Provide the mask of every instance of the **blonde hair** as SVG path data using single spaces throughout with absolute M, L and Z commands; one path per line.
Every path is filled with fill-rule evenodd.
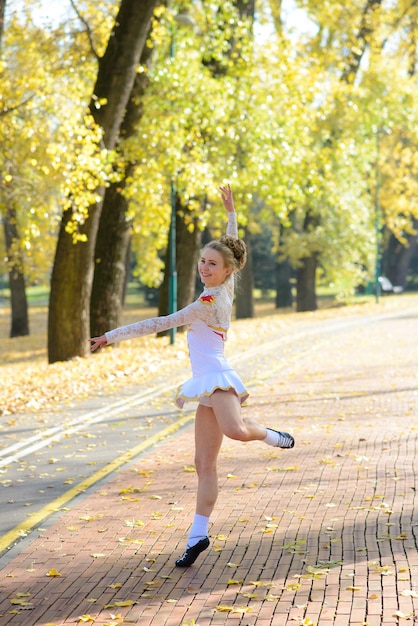
M 222 256 L 224 261 L 225 267 L 230 268 L 234 271 L 237 271 L 243 268 L 247 259 L 247 253 L 246 246 L 243 240 L 230 236 L 226 235 L 217 240 L 213 240 L 206 245 L 205 249 L 210 248 L 219 252 Z

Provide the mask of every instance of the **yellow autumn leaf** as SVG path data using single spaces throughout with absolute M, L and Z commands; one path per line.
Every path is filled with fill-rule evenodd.
M 143 521 L 139 519 L 137 520 L 125 520 L 124 525 L 130 527 L 142 527 L 145 525 Z
M 409 597 L 418 598 L 418 594 L 416 591 L 412 590 L 403 590 L 400 595 L 407 597 Z
M 358 591 L 362 589 L 362 587 L 353 586 L 350 586 L 346 587 L 346 590 L 354 591 Z
M 49 577 L 61 577 L 62 575 L 62 574 L 58 572 L 55 568 L 51 568 L 46 575 Z
M 268 593 L 265 597 L 264 600 L 269 602 L 276 601 L 280 599 L 280 596 Z
M 399 610 L 393 614 L 393 617 L 409 620 L 414 614 L 412 613 L 406 614 Z
M 266 581 L 251 581 L 250 584 L 256 587 L 267 587 L 272 588 L 274 585 L 274 583 Z
M 235 613 L 241 614 L 245 614 L 251 612 L 252 608 L 248 606 L 244 607 L 234 607 L 232 612 Z
M 94 622 L 95 620 L 95 618 L 88 614 L 84 614 L 78 618 L 78 621 L 80 621 L 84 623 L 90 622 Z
M 116 589 L 120 589 L 122 587 L 122 583 L 114 583 L 109 585 L 107 585 L 111 588 Z
M 32 603 L 20 598 L 12 598 L 10 601 L 10 603 L 14 605 L 18 605 L 23 607 L 27 607 L 32 606 Z
M 227 583 L 227 585 L 236 585 L 243 584 L 244 580 L 229 579 Z
M 329 569 L 327 567 L 323 566 L 307 566 L 306 569 L 309 574 L 318 575 L 326 575 L 329 573 Z
M 116 601 L 115 600 L 114 605 L 118 607 L 123 607 L 132 606 L 135 602 L 132 600 L 123 600 L 121 601 Z
M 219 605 L 215 607 L 215 610 L 221 612 L 229 612 L 233 611 L 234 607 L 231 605 Z
M 305 618 L 304 618 L 300 625 L 301 626 L 316 626 L 316 623 L 311 620 L 311 619 L 307 617 Z
M 301 584 L 299 583 L 289 583 L 288 585 L 287 583 L 284 589 L 288 591 L 290 590 L 294 591 L 299 589 L 301 586 Z
M 196 468 L 193 466 L 183 466 L 183 471 L 185 472 L 194 473 L 196 472 Z
M 240 565 L 230 562 L 229 561 L 226 565 L 227 567 L 234 568 L 238 568 L 239 566 Z
M 92 558 L 104 558 L 106 555 L 102 553 L 94 553 L 90 555 Z

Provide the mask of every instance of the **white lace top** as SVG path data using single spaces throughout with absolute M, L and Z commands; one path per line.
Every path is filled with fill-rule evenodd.
M 223 284 L 216 287 L 206 288 L 195 302 L 172 314 L 149 319 L 120 327 L 105 334 L 108 344 L 150 334 L 157 333 L 176 327 L 188 325 L 188 345 L 193 377 L 181 386 L 177 393 L 176 404 L 181 408 L 186 400 L 198 400 L 203 396 L 209 396 L 217 389 L 234 389 L 243 402 L 248 395 L 240 378 L 224 358 L 224 345 L 231 319 L 234 291 L 234 280 L 232 272 Z M 238 237 L 236 213 L 228 213 L 227 235 Z

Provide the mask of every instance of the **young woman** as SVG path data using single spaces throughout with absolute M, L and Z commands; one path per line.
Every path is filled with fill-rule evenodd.
M 203 250 L 198 265 L 198 270 L 205 289 L 197 300 L 176 313 L 146 320 L 118 328 L 99 337 L 90 339 L 92 351 L 112 343 L 185 325 L 189 326 L 187 338 L 192 371 L 192 377 L 179 388 L 175 402 L 180 409 L 186 401 L 198 401 L 195 422 L 195 463 L 198 479 L 196 511 L 184 555 L 175 562 L 178 567 L 188 567 L 195 561 L 199 554 L 209 547 L 208 529 L 209 519 L 218 496 L 217 460 L 223 436 L 244 442 L 258 440 L 275 447 L 290 448 L 294 447 L 294 439 L 290 434 L 263 427 L 251 418 L 242 418 L 241 405 L 249 395 L 240 378 L 224 357 L 224 344 L 231 319 L 234 291 L 234 273 L 243 267 L 246 261 L 246 248 L 244 242 L 238 238 L 237 224 L 232 191 L 230 185 L 220 187 L 222 200 L 228 215 L 227 235 L 207 244 Z

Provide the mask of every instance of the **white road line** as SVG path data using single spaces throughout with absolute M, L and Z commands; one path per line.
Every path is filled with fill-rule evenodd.
M 142 404 L 151 397 L 158 394 L 163 390 L 166 391 L 177 387 L 177 384 L 169 388 L 166 385 L 137 394 L 128 400 L 121 400 L 116 402 L 109 406 L 89 412 L 66 424 L 48 429 L 29 438 L 8 447 L 0 451 L 0 457 L 5 457 L 0 460 L 0 468 L 10 464 L 56 441 L 69 434 L 75 433 L 89 425 L 97 423 L 110 416 L 116 415 L 129 408 Z
M 16 443 L 0 451 L 0 469 L 60 439 L 65 436 L 79 431 L 88 425 L 97 423 L 110 416 L 117 415 L 128 408 L 139 405 L 163 392 L 171 391 L 177 388 L 180 383 L 169 385 L 161 385 L 135 395 L 128 400 L 124 399 L 102 408 L 91 411 L 66 424 L 50 428 L 24 440 Z M 270 340 L 266 343 L 258 344 L 253 348 L 236 354 L 227 359 L 232 363 L 239 361 L 246 361 L 263 352 L 270 352 L 284 346 L 317 333 L 319 325 L 323 322 L 327 323 L 327 331 L 343 330 L 361 324 L 368 324 L 388 318 L 397 317 L 396 313 L 391 312 L 376 315 L 328 321 L 322 320 L 312 327 L 302 331 L 291 332 L 295 329 L 290 329 L 288 335 L 281 335 L 276 339 Z M 289 363 L 287 358 L 282 367 Z

